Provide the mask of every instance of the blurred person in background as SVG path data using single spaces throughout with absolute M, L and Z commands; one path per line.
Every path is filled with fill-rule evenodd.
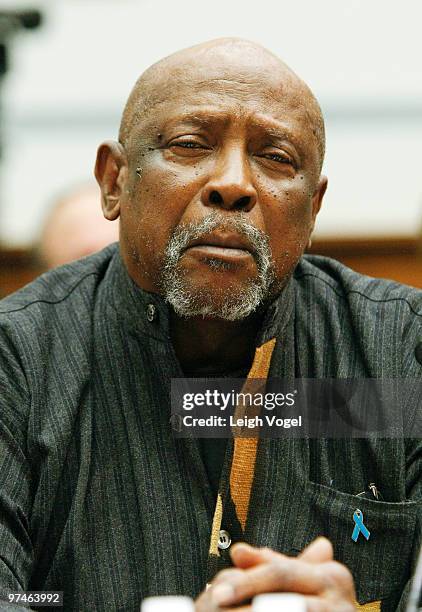
M 43 269 L 51 269 L 97 252 L 109 244 L 119 240 L 118 223 L 110 222 L 104 218 L 101 207 L 101 195 L 97 185 L 93 183 L 86 183 L 72 188 L 56 200 L 49 211 L 43 225 L 39 241 L 35 249 L 35 255 L 38 265 Z

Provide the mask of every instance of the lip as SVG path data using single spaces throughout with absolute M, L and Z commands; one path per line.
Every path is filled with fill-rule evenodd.
M 217 247 L 216 252 L 220 248 L 228 252 L 232 249 L 235 251 L 246 251 L 252 255 L 254 252 L 249 243 L 239 234 L 231 234 L 211 233 L 207 235 L 192 241 L 188 246 L 186 250 L 195 247 Z
M 185 252 L 191 253 L 203 260 L 204 259 L 216 259 L 230 263 L 236 263 L 241 264 L 251 260 L 252 256 L 251 252 L 243 248 L 226 247 L 204 244 L 199 244 L 188 248 Z

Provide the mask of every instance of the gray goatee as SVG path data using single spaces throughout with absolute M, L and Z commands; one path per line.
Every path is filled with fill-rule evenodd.
M 231 321 L 241 320 L 250 315 L 263 301 L 268 295 L 269 289 L 275 277 L 271 251 L 267 235 L 249 224 L 245 213 L 241 212 L 232 217 L 222 217 L 217 211 L 213 211 L 199 223 L 180 226 L 173 232 L 165 251 L 164 262 L 159 274 L 159 282 L 162 295 L 178 315 L 187 318 L 198 316 L 209 316 Z M 218 228 L 222 230 L 231 230 L 245 237 L 253 250 L 258 272 L 255 277 L 249 279 L 246 286 L 241 290 L 237 287 L 222 289 L 218 287 L 218 279 L 213 287 L 200 289 L 192 287 L 183 269 L 178 264 L 185 248 L 193 241 L 205 236 Z M 208 265 L 217 272 L 232 270 L 235 264 L 222 261 L 218 259 L 208 259 Z

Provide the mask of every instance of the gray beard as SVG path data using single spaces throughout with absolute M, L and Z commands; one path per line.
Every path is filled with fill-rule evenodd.
M 274 265 L 267 235 L 249 224 L 245 213 L 241 212 L 234 217 L 224 219 L 215 211 L 213 211 L 198 224 L 188 224 L 178 227 L 173 233 L 166 248 L 163 264 L 159 273 L 159 282 L 161 294 L 179 316 L 186 318 L 197 316 L 220 318 L 229 321 L 234 321 L 244 319 L 254 312 L 268 296 L 270 287 L 275 278 Z M 258 272 L 257 276 L 251 279 L 241 292 L 237 287 L 220 289 L 217 281 L 211 289 L 195 289 L 190 286 L 189 280 L 183 270 L 178 265 L 184 249 L 192 242 L 217 229 L 235 231 L 245 237 L 253 249 Z M 208 264 L 214 271 L 223 273 L 227 270 L 233 270 L 234 264 L 215 259 L 208 259 Z

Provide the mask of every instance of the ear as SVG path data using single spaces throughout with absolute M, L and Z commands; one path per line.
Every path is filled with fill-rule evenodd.
M 101 190 L 102 198 L 102 205 L 104 216 L 109 220 L 114 220 L 118 218 L 120 213 L 120 202 L 127 174 L 127 159 L 125 151 L 123 147 L 120 143 L 112 141 L 108 141 L 101 144 L 98 149 L 94 173 Z
M 310 234 L 311 235 L 314 229 L 316 217 L 321 207 L 323 198 L 328 186 L 328 180 L 326 176 L 321 175 L 318 181 L 317 186 L 312 197 L 312 224 Z M 312 241 L 310 236 L 308 244 L 306 248 L 311 248 Z
M 318 181 L 317 186 L 312 197 L 312 214 L 314 224 L 317 215 L 321 207 L 323 198 L 328 186 L 328 180 L 326 176 L 321 175 Z

